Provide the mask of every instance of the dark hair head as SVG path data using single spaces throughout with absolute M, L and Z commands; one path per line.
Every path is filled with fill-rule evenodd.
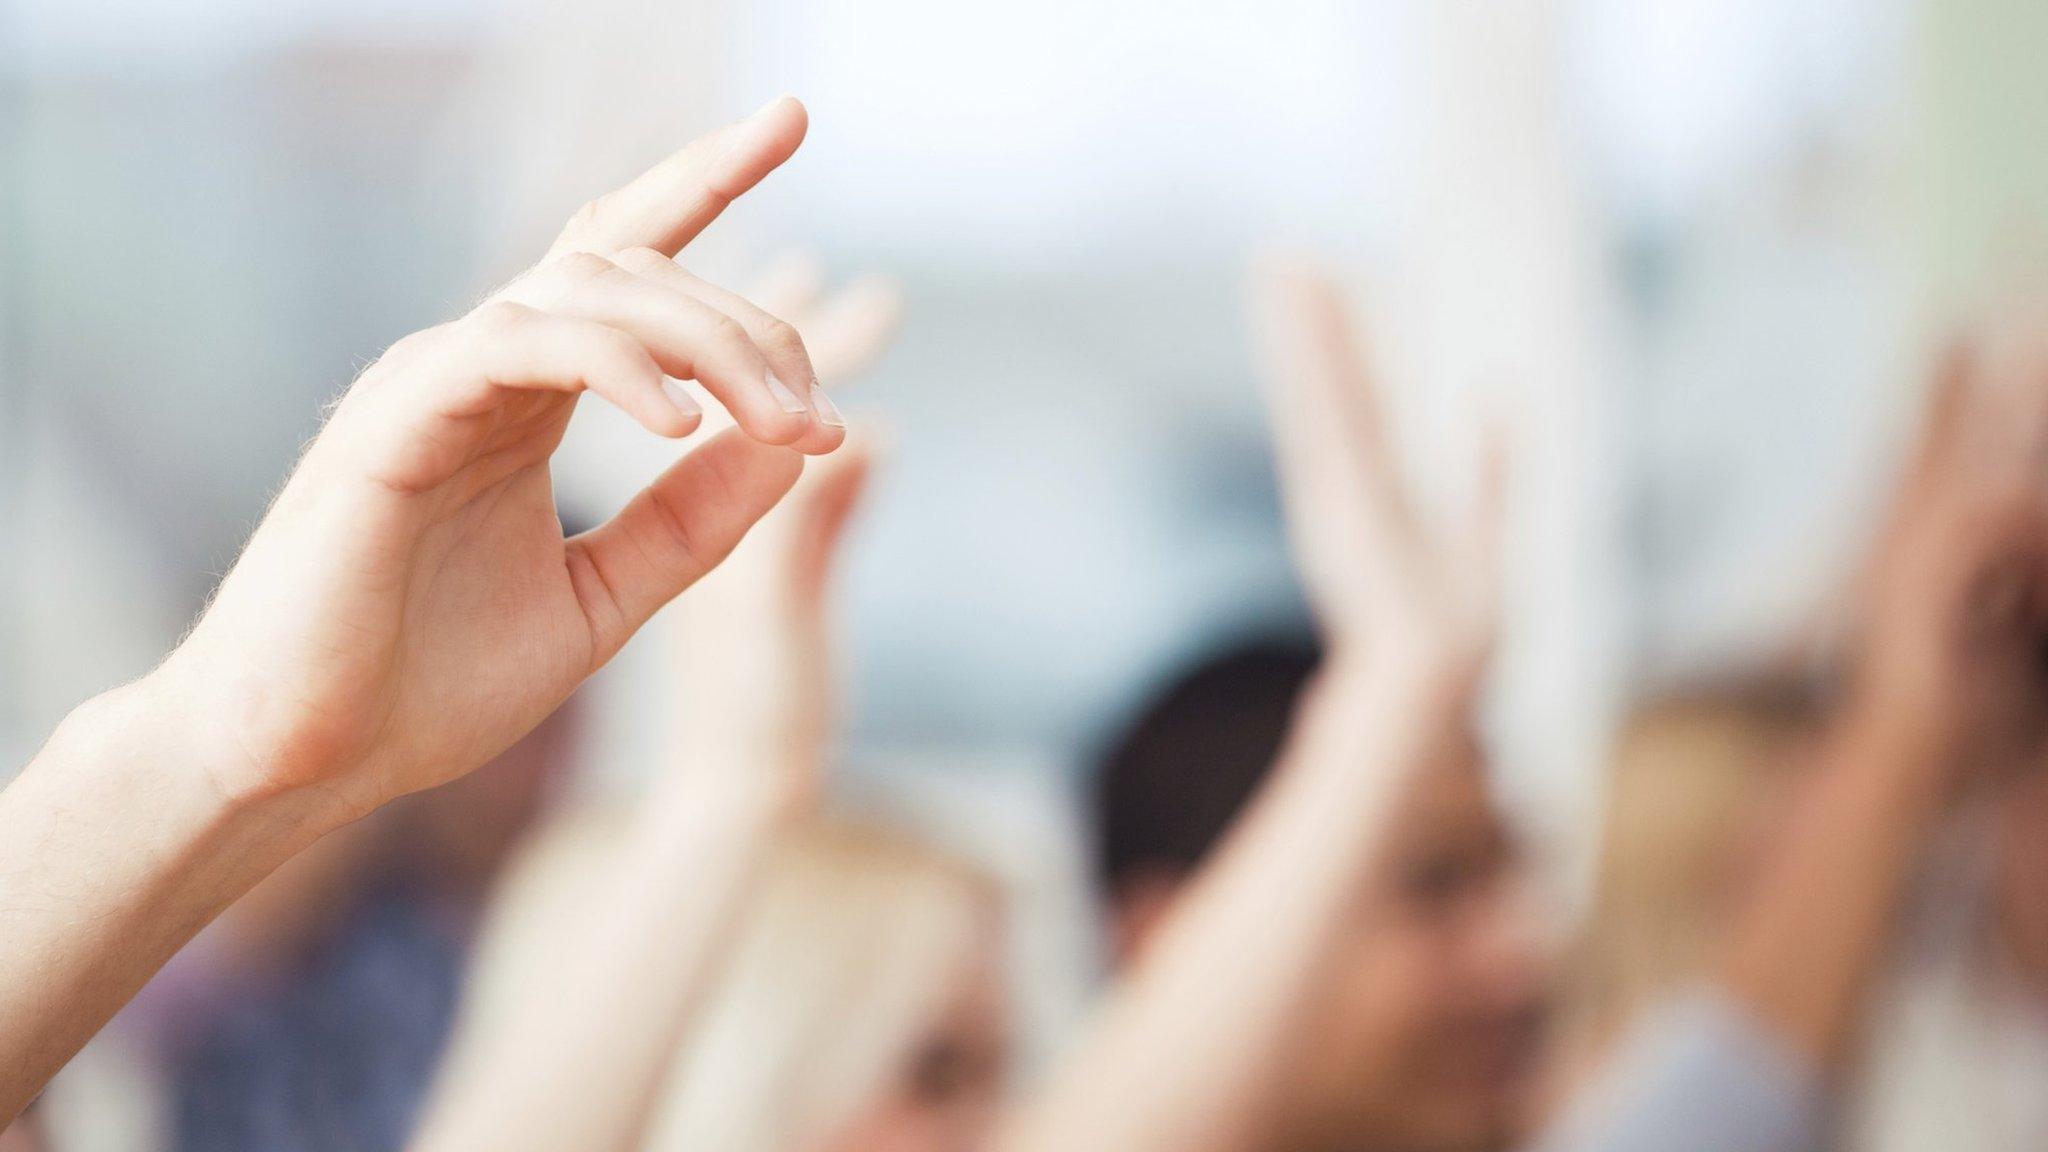
M 1159 872 L 1177 876 L 1196 867 L 1264 779 L 1290 724 L 1296 699 L 1320 661 L 1316 646 L 1305 640 L 1264 639 L 1234 644 L 1200 659 L 1153 697 L 1110 745 L 1100 763 L 1093 789 L 1098 882 L 1112 895 L 1133 877 Z

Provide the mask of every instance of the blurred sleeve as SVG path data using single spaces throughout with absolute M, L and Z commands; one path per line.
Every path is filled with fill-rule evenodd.
M 1533 1146 L 1530 1152 L 1810 1152 L 1821 1147 L 1824 1105 L 1819 1073 L 1742 1008 L 1715 991 L 1697 993 L 1648 1018 L 1623 1040 L 1611 1059 Z

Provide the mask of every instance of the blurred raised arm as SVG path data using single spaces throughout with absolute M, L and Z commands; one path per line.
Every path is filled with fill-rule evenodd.
M 1255 281 L 1253 317 L 1262 348 L 1288 529 L 1302 580 L 1330 650 L 1267 784 L 1232 830 L 1045 1092 L 1016 1116 L 999 1143 L 1008 1152 L 1201 1150 L 1255 1147 L 1268 1129 L 1267 1097 L 1284 1039 L 1307 1011 L 1314 970 L 1331 954 L 1375 862 L 1390 794 L 1459 739 L 1494 634 L 1495 502 L 1490 500 L 1464 541 L 1447 547 L 1427 531 L 1401 484 L 1369 378 L 1335 287 L 1312 273 L 1276 270 Z
M 1826 1087 L 1853 1048 L 1854 1037 L 1931 834 L 1973 782 L 2000 772 L 2037 766 L 2048 675 L 2048 348 L 2030 338 L 1982 371 L 1973 357 L 1953 356 L 1936 379 L 1932 404 L 1879 542 L 1858 582 L 1866 597 L 1845 697 L 1812 751 L 1816 767 L 1736 919 L 1724 964 L 1699 996 L 1641 1025 L 1540 1144 L 1551 1152 L 1803 1152 L 1821 1142 Z
M 1864 581 L 1871 594 L 1846 701 L 1819 751 L 1820 769 L 1739 924 L 1723 980 L 1729 992 L 1819 1068 L 1833 1065 L 1848 1047 L 1870 978 L 1886 950 L 1903 896 L 1932 828 L 1974 777 L 2029 764 L 2036 757 L 2048 693 L 2048 346 L 2031 337 L 2026 348 L 1997 353 L 1989 375 L 1960 354 L 1943 366 L 1921 438 Z

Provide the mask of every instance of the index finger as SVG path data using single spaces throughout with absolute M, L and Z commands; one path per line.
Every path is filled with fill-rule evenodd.
M 608 256 L 633 247 L 652 247 L 672 257 L 700 233 L 734 200 L 749 190 L 788 159 L 803 141 L 809 123 L 806 108 L 793 97 L 784 95 L 745 118 L 695 140 L 627 185 L 590 201 L 577 211 L 551 247 L 550 256 L 579 249 Z
M 1406 496 L 1370 371 L 1350 320 L 1342 292 L 1327 276 L 1309 265 L 1267 259 L 1259 269 L 1263 337 L 1280 404 L 1295 409 L 1289 415 L 1299 451 L 1319 453 L 1325 474 L 1321 482 L 1348 486 L 1358 493 L 1362 512 L 1374 518 L 1376 530 L 1415 538 L 1420 530 Z

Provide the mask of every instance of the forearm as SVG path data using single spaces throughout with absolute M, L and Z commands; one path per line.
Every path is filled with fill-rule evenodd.
M 1871 977 L 1880 965 L 1929 832 L 1941 815 L 1947 776 L 1934 761 L 1948 751 L 1937 741 L 1900 721 L 1870 711 L 1845 721 L 1822 748 L 1818 772 L 1738 922 L 1721 980 L 1733 998 L 1813 1065 L 1824 1068 L 1843 1055 Z
M 221 793 L 194 736 L 210 719 L 187 716 L 143 681 L 86 703 L 63 722 L 40 753 L 0 795 L 0 1049 L 0 1121 L 15 1116 L 49 1079 L 196 932 L 265 875 L 331 827 L 333 821 L 314 799 L 300 795 L 231 798 Z
M 633 1148 L 694 1006 L 700 1003 L 724 940 L 780 830 L 795 811 L 784 794 L 725 763 L 663 778 L 639 803 L 631 822 L 596 874 L 577 878 L 576 891 L 597 906 L 560 911 L 578 919 L 548 935 L 562 947 L 543 973 L 547 984 L 505 999 L 509 1017 L 462 1040 L 413 1146 L 416 1152 L 487 1147 L 506 1151 Z
M 1818 1145 L 1825 1073 L 1846 1047 L 1872 974 L 1880 964 L 1928 831 L 1943 807 L 1939 743 L 1877 710 L 1864 708 L 1843 718 L 1818 750 L 1814 773 L 1740 915 L 1718 980 L 1701 994 L 1635 1023 L 1624 1043 L 1536 1146 L 1542 1152 L 1575 1152 L 1722 1148 L 1772 1152 L 1800 1152 Z
M 1110 997 L 1089 1035 L 1036 1101 L 1018 1116 L 999 1145 L 1008 1152 L 1063 1152 L 1091 1148 L 1138 1151 L 1242 1148 L 1264 1120 L 1261 1105 L 1285 1037 L 1311 1006 L 1303 1002 L 1313 974 L 1350 915 L 1379 845 L 1387 795 L 1437 748 L 1461 713 L 1424 678 L 1374 674 L 1370 679 L 1320 682 L 1296 727 L 1272 781 L 1234 828 L 1129 978 Z

